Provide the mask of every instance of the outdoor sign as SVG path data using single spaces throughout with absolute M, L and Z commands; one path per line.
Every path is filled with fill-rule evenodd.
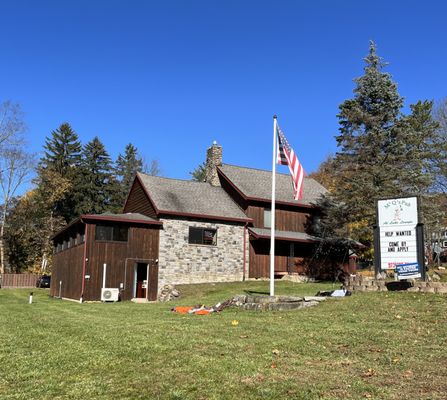
M 418 263 L 417 241 L 416 228 L 418 221 L 418 204 L 416 196 L 415 197 L 403 198 L 380 200 L 378 202 L 378 221 L 379 235 L 380 257 L 380 269 L 383 270 L 395 269 L 398 275 L 402 279 L 420 277 L 420 267 Z
M 406 279 L 419 278 L 421 277 L 421 273 L 419 269 L 419 265 L 417 262 L 415 263 L 400 264 L 396 266 L 396 272 L 400 280 L 401 279 Z

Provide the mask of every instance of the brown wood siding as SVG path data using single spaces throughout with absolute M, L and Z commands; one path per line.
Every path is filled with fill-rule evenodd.
M 85 279 L 83 299 L 87 301 L 100 300 L 103 277 L 103 264 L 107 264 L 106 275 L 106 288 L 120 288 L 120 282 L 124 285 L 123 290 L 120 291 L 121 299 L 126 300 L 133 298 L 134 274 L 135 264 L 139 262 L 149 264 L 150 268 L 149 284 L 150 288 L 149 298 L 156 300 L 158 287 L 158 267 L 155 262 L 158 257 L 159 235 L 159 226 L 122 223 L 119 224 L 129 226 L 128 242 L 95 241 L 96 223 L 78 224 L 75 228 L 80 232 L 86 231 L 86 260 L 85 275 L 90 275 L 89 279 Z M 56 253 L 53 257 L 53 268 L 50 295 L 59 297 L 59 282 L 62 281 L 61 296 L 78 300 L 81 296 L 82 290 L 84 247 L 84 243 Z M 72 236 L 76 233 L 70 232 Z
M 284 209 L 277 207 L 275 211 L 275 224 L 277 230 L 297 232 L 305 232 L 307 224 L 308 224 L 312 215 L 311 213 L 287 209 Z M 265 228 L 264 219 L 264 213 L 265 207 L 259 206 L 249 205 L 246 212 L 247 216 L 253 219 L 253 227 Z
M 253 225 L 254 227 L 263 228 L 264 226 L 264 207 L 260 207 L 251 205 L 249 205 L 246 210 L 246 214 L 249 218 L 253 219 Z
M 144 215 L 152 218 L 157 219 L 157 216 L 155 210 L 152 205 L 139 180 L 135 179 L 130 191 L 129 195 L 123 209 L 123 213 L 140 213 Z
M 291 243 L 294 246 L 293 257 L 290 256 L 290 242 L 282 241 L 276 241 L 275 246 L 275 274 L 288 273 L 306 273 L 307 265 L 309 259 L 312 255 L 315 245 L 302 243 Z M 270 277 L 270 241 L 262 239 L 258 240 L 251 239 L 249 249 L 249 277 L 253 278 Z
M 88 236 L 87 252 L 88 262 L 86 268 L 86 273 L 91 278 L 85 281 L 85 300 L 100 300 L 103 277 L 103 265 L 107 264 L 106 273 L 106 288 L 120 288 L 121 282 L 124 286 L 120 296 L 124 300 L 128 300 L 133 297 L 134 275 L 136 262 L 148 263 L 150 267 L 150 278 L 155 279 L 158 284 L 158 271 L 155 261 L 158 257 L 159 235 L 159 226 L 147 226 L 141 225 L 129 227 L 129 234 L 127 242 L 117 242 L 95 241 L 95 224 L 87 224 L 87 238 Z M 152 282 L 150 286 L 150 297 L 156 298 L 156 292 L 157 288 L 156 283 Z
M 53 265 L 50 291 L 50 295 L 57 297 L 60 295 L 65 298 L 80 299 L 82 288 L 82 274 L 84 251 L 84 244 L 80 244 L 71 248 L 64 250 L 53 255 Z M 61 293 L 59 293 L 60 283 L 61 281 Z

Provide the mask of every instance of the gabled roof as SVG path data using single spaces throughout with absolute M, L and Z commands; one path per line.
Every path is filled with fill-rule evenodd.
M 251 221 L 230 197 L 221 187 L 214 187 L 208 183 L 174 179 L 148 175 L 138 172 L 137 177 L 141 182 L 147 195 L 155 208 L 157 215 L 181 215 L 199 218 L 226 220 L 230 220 L 242 222 L 247 222 Z
M 221 176 L 229 181 L 242 195 L 246 199 L 266 201 L 271 201 L 272 173 L 271 171 L 243 167 L 225 164 L 218 167 L 218 171 Z M 328 191 L 323 186 L 313 179 L 305 177 L 303 185 L 303 199 L 298 201 L 293 199 L 293 190 L 291 178 L 289 174 L 276 173 L 276 201 L 279 202 L 300 205 L 309 206 L 316 203 L 317 199 Z

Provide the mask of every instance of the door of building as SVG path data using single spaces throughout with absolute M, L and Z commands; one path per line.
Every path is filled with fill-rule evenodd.
M 135 298 L 147 298 L 148 280 L 148 263 L 136 263 L 135 268 Z

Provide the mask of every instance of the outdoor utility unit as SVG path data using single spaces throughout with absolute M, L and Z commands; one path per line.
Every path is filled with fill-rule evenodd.
M 101 291 L 101 301 L 111 301 L 115 302 L 118 301 L 119 297 L 119 289 L 117 288 L 102 288 Z

